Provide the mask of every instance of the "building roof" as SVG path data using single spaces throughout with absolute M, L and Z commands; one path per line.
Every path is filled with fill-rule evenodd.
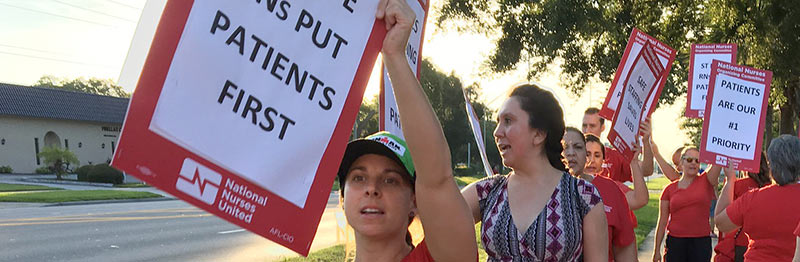
M 0 115 L 5 115 L 40 118 L 83 121 L 122 124 L 126 114 L 129 99 L 106 96 L 58 89 L 35 87 L 29 87 L 4 83 L 0 83 Z

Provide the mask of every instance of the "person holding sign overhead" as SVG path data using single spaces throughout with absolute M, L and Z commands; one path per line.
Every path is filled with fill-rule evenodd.
M 747 192 L 734 201 L 733 185 L 726 185 L 723 189 L 716 211 L 716 225 L 721 231 L 729 232 L 741 227 L 743 232 L 749 236 L 750 240 L 748 249 L 744 256 L 745 261 L 791 261 L 795 237 L 792 233 L 800 220 L 800 190 L 800 153 L 800 139 L 790 135 L 783 135 L 772 140 L 767 152 L 771 177 L 778 184 L 768 186 Z M 733 181 L 735 172 L 725 172 L 729 181 Z
M 683 173 L 681 179 L 671 183 L 662 190 L 659 215 L 656 231 L 653 255 L 653 261 L 658 262 L 662 260 L 661 245 L 666 232 L 666 251 L 663 258 L 666 262 L 689 261 L 709 261 L 712 253 L 709 218 L 709 211 L 712 200 L 715 196 L 714 190 L 721 170 L 720 166 L 713 166 L 706 172 L 699 174 L 699 150 L 695 147 L 686 147 L 681 157 L 681 162 Z
M 565 129 L 562 109 L 553 94 L 534 84 L 525 83 L 515 87 L 498 112 L 496 129 L 493 134 L 504 164 L 513 170 L 508 174 L 492 176 L 473 183 L 462 190 L 462 194 L 469 205 L 475 222 L 481 221 L 481 240 L 490 261 L 603 261 L 608 261 L 608 247 L 607 226 L 603 203 L 598 191 L 591 183 L 572 177 L 566 170 L 561 156 L 563 149 L 561 142 Z
M 441 128 L 430 106 L 419 106 L 427 103 L 424 93 L 406 61 L 404 51 L 415 16 L 405 0 L 380 0 L 375 18 L 385 21 L 387 31 L 382 50 L 384 61 L 394 86 L 403 125 L 403 131 L 408 143 L 393 135 L 383 132 L 349 143 L 338 173 L 347 221 L 354 227 L 356 241 L 356 261 L 477 261 L 477 245 L 474 240 L 475 234 L 469 208 L 461 196 L 453 179 L 449 149 Z M 425 240 L 414 248 L 407 227 L 418 213 L 425 233 Z M 412 120 L 414 124 L 404 124 Z
M 609 261 L 636 261 L 636 246 L 634 242 L 635 238 L 633 230 L 634 225 L 629 214 L 631 213 L 627 200 L 615 181 L 605 177 L 589 175 L 584 172 L 587 158 L 585 137 L 580 130 L 572 127 L 567 127 L 562 142 L 564 146 L 563 156 L 567 162 L 570 174 L 575 177 L 592 183 L 598 190 L 603 199 L 608 226 Z M 639 160 L 631 161 L 631 168 L 635 176 L 641 172 Z

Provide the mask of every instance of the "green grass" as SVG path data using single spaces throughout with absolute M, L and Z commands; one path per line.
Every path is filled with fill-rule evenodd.
M 345 255 L 344 244 L 337 245 L 310 253 L 308 257 L 299 257 L 285 258 L 280 261 L 282 262 L 324 262 L 333 261 L 335 262 L 344 261 Z
M 656 190 L 661 191 L 667 185 L 672 182 L 667 178 L 668 177 L 662 176 L 661 177 L 649 179 L 646 183 L 648 190 Z
M 454 178 L 457 184 L 462 187 L 470 184 L 483 178 L 485 177 L 471 176 L 455 176 Z
M 0 192 L 7 192 L 26 191 L 30 191 L 53 190 L 63 190 L 60 188 L 56 188 L 44 186 L 36 185 L 14 184 L 0 183 Z
M 24 202 L 47 203 L 69 202 L 76 201 L 103 200 L 134 199 L 152 198 L 163 197 L 160 195 L 148 192 L 109 190 L 65 190 L 61 191 L 31 192 L 12 192 L 0 193 L 0 202 Z
M 126 183 L 124 184 L 120 184 L 114 185 L 114 187 L 123 188 L 139 188 L 152 187 L 144 183 Z
M 639 209 L 634 211 L 635 216 L 636 215 L 638 223 L 638 227 L 634 229 L 635 234 L 636 236 L 637 246 L 641 246 L 642 243 L 652 229 L 656 226 L 658 217 L 659 207 L 658 208 L 660 195 L 656 194 L 651 194 L 647 205 Z

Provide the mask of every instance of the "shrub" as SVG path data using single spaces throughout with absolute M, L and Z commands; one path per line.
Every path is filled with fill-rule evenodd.
M 77 175 L 78 182 L 79 181 L 88 181 L 88 175 L 89 173 L 93 168 L 95 166 L 91 165 L 85 165 L 78 168 L 74 171 Z
M 98 164 L 91 168 L 89 172 L 87 177 L 89 182 L 111 183 L 114 184 L 122 184 L 124 180 L 124 177 L 122 172 L 112 167 L 107 164 Z
M 43 161 L 46 165 L 51 167 L 52 172 L 56 174 L 58 180 L 62 179 L 62 175 L 66 173 L 66 167 L 70 164 L 78 164 L 79 162 L 75 154 L 67 149 L 63 149 L 56 147 L 46 147 L 37 155 L 43 159 Z
M 0 173 L 8 174 L 9 173 L 13 173 L 13 169 L 9 166 L 0 166 Z
M 37 174 L 53 174 L 50 167 L 44 166 L 36 169 L 35 172 Z

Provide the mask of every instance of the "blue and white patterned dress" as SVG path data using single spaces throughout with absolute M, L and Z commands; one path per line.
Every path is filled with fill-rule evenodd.
M 601 201 L 600 194 L 592 184 L 583 180 L 577 179 L 565 172 L 547 204 L 524 233 L 519 233 L 512 219 L 508 198 L 508 176 L 499 175 L 486 178 L 476 183 L 482 220 L 481 231 L 481 239 L 488 257 L 487 261 L 511 261 L 515 262 L 538 261 L 583 261 L 583 243 L 582 228 L 584 216 L 597 204 Z

